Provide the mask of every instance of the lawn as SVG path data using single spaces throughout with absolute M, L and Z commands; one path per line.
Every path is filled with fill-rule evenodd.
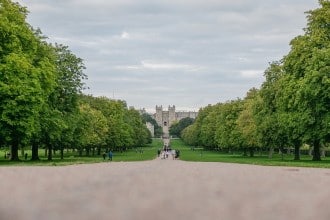
M 207 151 L 200 148 L 196 148 L 192 151 L 191 147 L 185 145 L 182 141 L 178 139 L 171 140 L 171 147 L 174 149 L 179 149 L 181 153 L 180 154 L 180 159 L 186 161 L 211 162 L 219 162 L 232 163 L 249 164 L 269 166 L 281 166 L 304 167 L 311 167 L 326 168 L 330 168 L 330 157 L 322 158 L 322 161 L 312 161 L 310 156 L 306 155 L 301 155 L 301 161 L 293 161 L 294 154 L 289 155 L 285 154 L 283 156 L 276 153 L 274 154 L 272 159 L 269 159 L 266 151 L 261 155 L 257 152 L 254 157 L 243 156 L 242 153 L 237 152 L 233 154 L 226 153 L 213 151 Z
M 312 161 L 310 156 L 306 155 L 302 155 L 300 161 L 293 161 L 293 155 L 280 155 L 275 153 L 272 159 L 269 159 L 267 153 L 265 152 L 261 155 L 257 152 L 254 157 L 241 156 L 243 155 L 238 152 L 232 154 L 214 151 L 208 151 L 201 148 L 196 148 L 193 150 L 179 139 L 174 139 L 170 141 L 172 149 L 176 149 L 180 150 L 180 159 L 184 161 L 205 162 L 217 162 L 232 163 L 249 164 L 269 166 L 279 166 L 302 167 L 307 167 L 330 168 L 330 157 L 322 158 L 322 161 Z M 19 162 L 14 162 L 4 158 L 5 152 L 8 152 L 8 149 L 0 149 L 0 166 L 61 166 L 77 164 L 96 163 L 109 163 L 108 157 L 104 161 L 102 155 L 86 156 L 79 157 L 78 152 L 66 152 L 63 160 L 60 159 L 59 152 L 53 156 L 53 161 L 48 161 L 44 150 L 39 150 L 40 161 L 30 161 L 31 151 L 29 150 L 24 150 L 28 154 L 28 158 L 26 161 L 22 155 Z M 158 149 L 162 148 L 163 142 L 159 139 L 154 139 L 152 144 L 141 148 L 135 148 L 122 152 L 114 152 L 113 158 L 113 162 L 143 161 L 155 159 Z
M 5 159 L 5 153 L 10 151 L 7 149 L 0 149 L 0 166 L 60 166 L 76 164 L 97 163 L 110 162 L 107 157 L 105 161 L 101 155 L 87 156 L 79 156 L 77 151 L 74 152 L 70 151 L 69 152 L 65 151 L 64 160 L 60 159 L 59 151 L 54 155 L 52 161 L 48 161 L 44 150 L 39 150 L 40 161 L 31 161 L 31 150 L 25 150 L 24 152 L 28 154 L 27 160 L 19 153 L 20 157 L 20 161 L 16 162 L 10 161 L 7 159 Z M 122 152 L 113 152 L 113 162 L 140 161 L 151 160 L 155 158 L 157 154 L 157 149 L 162 148 L 162 141 L 158 139 L 154 139 L 152 144 L 139 148 L 135 148 Z

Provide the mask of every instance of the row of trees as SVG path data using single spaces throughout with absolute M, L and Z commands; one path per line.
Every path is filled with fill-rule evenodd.
M 128 109 L 125 102 L 80 95 L 84 85 L 83 81 L 88 77 L 84 73 L 85 67 L 82 60 L 74 55 L 67 46 L 47 43 L 40 30 L 32 28 L 26 21 L 27 9 L 9 0 L 0 0 L 0 140 L 0 146 L 11 146 L 11 160 L 18 160 L 18 147 L 32 146 L 32 160 L 39 160 L 38 151 L 40 147 L 48 149 L 48 159 L 51 160 L 53 150 L 60 149 L 63 158 L 63 148 L 76 148 L 81 150 L 85 147 L 87 152 L 96 147 L 100 150 L 101 147 L 117 149 L 143 145 L 150 140 L 150 135 L 139 114 L 136 110 Z
M 191 145 L 201 145 L 207 148 L 240 148 L 245 150 L 249 149 L 252 156 L 255 148 L 266 147 L 270 149 L 290 147 L 294 148 L 296 161 L 300 159 L 299 154 L 301 146 L 307 144 L 313 147 L 313 160 L 321 160 L 320 148 L 330 142 L 330 21 L 330 2 L 326 0 L 319 0 L 320 8 L 307 12 L 307 26 L 304 34 L 293 39 L 290 44 L 291 48 L 290 52 L 279 61 L 271 63 L 264 74 L 265 80 L 260 89 L 251 89 L 243 100 L 239 99 L 206 107 L 201 109 L 195 123 L 184 130 L 182 135 L 185 142 Z

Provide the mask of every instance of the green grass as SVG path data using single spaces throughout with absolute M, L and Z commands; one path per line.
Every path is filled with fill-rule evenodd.
M 6 150 L 2 149 L 0 152 L 0 166 L 61 166 L 77 164 L 100 163 L 108 163 L 110 162 L 107 157 L 104 161 L 102 155 L 87 156 L 83 156 L 79 157 L 78 152 L 65 152 L 64 159 L 60 159 L 60 155 L 58 151 L 56 155 L 53 155 L 53 161 L 48 161 L 44 150 L 39 150 L 40 161 L 30 161 L 31 154 L 31 150 L 25 150 L 26 153 L 28 153 L 28 158 L 26 161 L 23 156 L 19 153 L 20 157 L 20 161 L 10 161 L 4 158 L 4 154 L 10 150 Z M 155 158 L 157 154 L 157 150 L 162 146 L 162 142 L 158 139 L 154 139 L 152 144 L 145 147 L 140 148 L 132 149 L 122 152 L 114 152 L 113 158 L 113 162 L 119 162 L 138 161 L 142 161 L 151 160 Z
M 172 148 L 180 150 L 180 159 L 184 161 L 205 162 L 218 162 L 231 163 L 250 164 L 268 166 L 308 167 L 330 168 L 330 157 L 322 158 L 322 161 L 312 161 L 310 156 L 302 155 L 300 161 L 293 161 L 293 155 L 286 155 L 282 156 L 278 154 L 274 154 L 272 159 L 269 159 L 266 151 L 261 155 L 257 152 L 254 157 L 250 157 L 242 156 L 242 154 L 237 152 L 233 154 L 213 151 L 207 151 L 200 148 L 195 148 L 195 150 L 191 150 L 191 148 L 178 139 L 172 139 L 171 144 Z M 63 160 L 60 159 L 59 152 L 53 156 L 53 161 L 48 161 L 43 149 L 39 151 L 40 161 L 30 161 L 31 151 L 27 150 L 25 152 L 29 154 L 28 160 L 24 160 L 24 157 L 20 156 L 20 161 L 16 162 L 9 161 L 8 159 L 4 159 L 5 150 L 3 148 L 0 152 L 0 166 L 61 166 L 77 164 L 102 163 L 109 163 L 108 157 L 104 161 L 102 156 L 94 155 L 96 156 L 85 156 L 79 157 L 77 152 L 66 152 Z M 152 144 L 142 148 L 131 149 L 122 153 L 114 151 L 113 162 L 143 161 L 155 159 L 157 152 L 162 146 L 162 141 L 159 139 L 154 139 Z
M 244 156 L 240 153 L 237 152 L 233 154 L 226 153 L 220 152 L 203 150 L 202 148 L 196 148 L 193 150 L 188 146 L 185 145 L 182 141 L 178 139 L 171 140 L 171 147 L 174 149 L 179 149 L 181 153 L 180 155 L 180 159 L 185 161 L 206 162 L 220 162 L 231 163 L 250 164 L 268 166 L 278 166 L 301 167 L 329 168 L 330 168 L 330 157 L 322 158 L 322 161 L 312 161 L 311 157 L 307 155 L 302 155 L 300 161 L 294 161 L 293 159 L 294 155 L 285 155 L 283 156 L 278 154 L 274 154 L 272 159 L 268 159 L 268 153 L 264 152 L 261 156 L 257 152 L 254 157 L 250 157 Z

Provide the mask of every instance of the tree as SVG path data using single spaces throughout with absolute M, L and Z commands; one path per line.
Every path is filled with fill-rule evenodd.
M 194 119 L 187 117 L 188 118 L 184 118 L 179 121 L 180 122 L 175 123 L 172 125 L 171 126 L 169 130 L 170 135 L 177 136 L 177 137 L 181 137 L 181 132 L 187 127 L 192 124 L 193 124 L 194 120 Z
M 330 8 L 330 2 L 325 0 L 319 0 L 321 7 L 312 11 L 307 12 L 308 23 L 303 36 L 299 36 L 291 41 L 291 50 L 288 55 L 284 58 L 284 70 L 287 75 L 286 80 L 287 84 L 291 86 L 292 90 L 287 90 L 286 96 L 289 104 L 288 111 L 303 114 L 305 122 L 299 121 L 304 127 L 304 142 L 311 144 L 314 148 L 313 155 L 313 160 L 321 160 L 320 153 L 320 146 L 329 136 L 329 130 L 330 114 L 328 109 L 330 108 L 330 82 L 329 78 L 330 62 L 330 18 L 329 14 Z
M 212 150 L 213 149 L 217 146 L 215 139 L 215 134 L 216 128 L 217 122 L 216 124 L 217 114 L 217 110 L 221 104 L 216 104 L 218 105 L 212 106 L 212 107 L 208 113 L 208 115 L 204 118 L 203 123 L 201 126 L 200 132 L 200 136 L 199 137 L 201 145 L 208 149 Z
M 237 120 L 239 115 L 242 110 L 242 100 L 238 99 L 239 100 L 233 100 L 229 102 L 224 103 L 219 109 L 218 116 L 216 120 L 217 125 L 216 126 L 215 140 L 218 147 L 222 148 L 226 148 L 230 150 L 234 148 L 238 148 L 242 146 L 242 136 L 240 131 L 237 125 Z M 251 156 L 253 156 L 253 148 L 251 151 Z
M 134 109 L 129 109 L 126 114 L 127 114 L 127 117 L 126 117 L 128 124 L 132 127 L 133 131 L 132 135 L 133 139 L 133 146 L 136 147 L 141 147 L 146 144 L 149 143 L 151 143 L 151 134 L 142 119 L 142 117 L 138 111 Z
M 187 144 L 191 146 L 198 146 L 199 142 L 198 138 L 198 134 L 199 132 L 197 128 L 197 124 L 195 123 L 185 128 L 182 132 L 182 140 Z
M 244 149 L 249 148 L 250 150 L 250 156 L 254 155 L 253 154 L 253 149 L 257 147 L 260 147 L 260 141 L 259 134 L 257 128 L 256 117 L 255 119 L 256 112 L 255 110 L 258 104 L 259 100 L 259 96 L 258 92 L 260 92 L 254 88 L 248 92 L 246 97 L 243 102 L 243 109 L 239 114 L 237 121 L 238 130 L 239 130 L 242 136 L 242 144 Z
M 82 148 L 86 148 L 86 153 L 89 157 L 90 149 L 96 147 L 105 143 L 106 134 L 108 130 L 106 118 L 104 116 L 101 111 L 94 109 L 87 103 L 81 103 L 79 109 L 79 113 L 78 124 L 76 130 L 76 135 L 77 143 L 79 150 L 81 156 Z
M 84 71 L 85 67 L 81 58 L 76 57 L 66 46 L 55 44 L 53 50 L 55 55 L 56 75 L 56 86 L 48 97 L 47 103 L 44 107 L 43 115 L 41 117 L 41 134 L 44 142 L 48 148 L 48 160 L 52 160 L 52 151 L 56 145 L 59 145 L 61 150 L 64 147 L 61 143 L 61 135 L 64 130 L 68 129 L 68 125 L 64 121 L 78 110 L 78 98 L 84 85 L 83 80 L 87 78 L 83 71 Z
M 52 58 L 49 53 L 42 53 L 42 51 L 47 51 L 47 45 L 41 41 L 41 37 L 31 27 L 26 21 L 27 10 L 16 3 L 6 0 L 1 0 L 0 3 L 0 94 L 0 128 L 2 137 L 11 147 L 11 160 L 18 160 L 18 146 L 28 143 L 33 133 L 37 130 L 39 114 L 45 101 L 44 98 L 53 87 L 54 66 L 52 62 Z

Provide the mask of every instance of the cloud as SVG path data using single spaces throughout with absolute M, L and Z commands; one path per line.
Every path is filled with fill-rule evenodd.
M 173 63 L 163 62 L 159 62 L 147 60 L 142 60 L 139 65 L 120 65 L 115 67 L 115 69 L 117 69 L 122 70 L 120 69 L 127 70 L 138 70 L 142 69 L 151 70 L 177 70 L 194 71 L 199 69 L 200 67 L 188 64 Z
M 263 80 L 263 72 L 271 62 L 281 59 L 290 50 L 289 43 L 292 38 L 302 33 L 306 24 L 305 11 L 313 9 L 317 6 L 317 1 L 305 0 L 237 0 L 233 1 L 223 0 L 156 0 L 57 0 L 18 0 L 31 11 L 27 19 L 33 27 L 40 27 L 50 41 L 65 44 L 78 56 L 84 60 L 89 78 L 87 84 L 94 95 L 107 95 L 112 97 L 114 90 L 117 97 L 126 100 L 128 104 L 138 107 L 154 108 L 155 105 L 172 105 L 196 108 L 222 101 L 244 96 L 250 88 L 260 86 Z
M 125 32 L 124 31 L 121 35 L 121 39 L 130 39 L 130 37 L 129 33 Z
M 261 70 L 244 70 L 240 72 L 240 75 L 244 78 L 258 78 L 262 76 L 263 75 L 263 71 Z

